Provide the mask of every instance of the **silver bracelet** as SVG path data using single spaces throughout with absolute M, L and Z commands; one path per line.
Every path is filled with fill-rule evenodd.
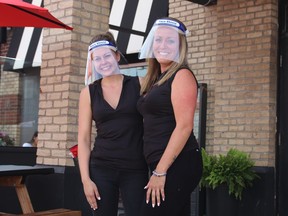
M 153 175 L 158 177 L 162 177 L 167 175 L 167 173 L 158 173 L 158 172 L 154 170 L 153 172 L 152 170 L 152 173 Z

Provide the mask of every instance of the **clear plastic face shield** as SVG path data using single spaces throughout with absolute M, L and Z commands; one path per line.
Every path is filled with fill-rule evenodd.
M 180 44 L 179 33 L 186 36 L 189 32 L 184 25 L 176 21 L 168 19 L 160 19 L 156 20 L 145 41 L 140 51 L 139 55 L 139 59 L 156 58 L 158 62 L 162 60 L 174 61 L 179 63 L 179 50 Z
M 89 46 L 88 51 L 85 78 L 85 85 L 88 85 L 96 80 L 109 76 L 120 74 L 120 70 L 118 62 L 120 59 L 120 55 L 116 53 L 117 49 L 115 45 L 110 42 L 106 40 L 101 40 L 93 43 Z

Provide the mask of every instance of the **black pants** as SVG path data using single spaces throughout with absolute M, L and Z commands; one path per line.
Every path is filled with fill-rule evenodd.
M 148 171 L 128 171 L 118 170 L 101 167 L 94 167 L 90 169 L 90 173 L 91 179 L 95 182 L 101 196 L 101 200 L 97 201 L 98 205 L 98 209 L 94 211 L 92 210 L 94 216 L 117 216 L 119 196 L 119 190 L 120 192 L 124 207 L 125 212 L 125 216 L 135 216 L 139 215 L 139 211 L 145 195 L 145 190 L 143 189 L 147 183 Z
M 185 216 L 189 215 L 190 209 L 190 198 L 191 194 L 198 184 L 201 178 L 202 172 L 202 160 L 201 153 L 200 149 L 195 149 L 193 150 L 181 153 L 169 169 L 167 173 L 165 185 L 165 201 L 160 203 L 162 204 L 158 207 L 157 205 L 153 208 L 151 204 L 151 200 L 147 205 L 145 201 L 142 204 L 141 212 L 140 216 Z M 158 163 L 159 162 L 149 165 L 151 171 L 155 169 Z

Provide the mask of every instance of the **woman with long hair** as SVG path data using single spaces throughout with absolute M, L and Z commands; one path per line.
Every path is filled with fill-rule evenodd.
M 186 35 L 188 31 L 183 23 L 176 19 L 170 18 L 164 18 L 156 20 L 141 49 L 139 57 L 141 59 L 145 58 L 148 63 L 148 70 L 143 82 L 141 90 L 141 97 L 137 104 L 139 112 L 143 115 L 144 123 L 144 154 L 152 175 L 145 187 L 146 191 L 146 203 L 143 204 L 140 216 L 176 216 L 189 215 L 190 207 L 190 197 L 192 192 L 199 183 L 202 173 L 202 158 L 199 146 L 193 132 L 194 113 L 196 108 L 198 84 L 195 76 L 188 65 L 187 58 L 187 52 L 188 48 Z

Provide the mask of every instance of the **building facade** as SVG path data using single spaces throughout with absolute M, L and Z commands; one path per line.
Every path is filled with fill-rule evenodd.
M 286 127 L 288 120 L 285 113 L 287 106 L 287 95 L 284 91 L 288 81 L 286 76 L 282 74 L 287 68 L 287 54 L 281 47 L 287 46 L 287 22 L 287 3 L 283 0 L 218 0 L 206 5 L 184 0 L 163 1 L 163 13 L 181 20 L 190 32 L 188 37 L 189 49 L 188 57 L 189 63 L 199 82 L 207 84 L 207 96 L 206 147 L 207 151 L 217 154 L 226 152 L 231 148 L 236 148 L 248 153 L 257 166 L 274 169 L 275 185 L 271 185 L 276 196 L 275 205 L 275 211 L 285 215 L 283 200 L 288 193 L 283 181 L 288 178 L 283 172 L 288 159 Z M 84 78 L 88 45 L 91 38 L 98 33 L 106 31 L 117 24 L 111 24 L 111 13 L 112 5 L 118 1 L 100 0 L 87 0 L 83 1 L 69 0 L 56 0 L 52 1 L 44 0 L 45 7 L 52 11 L 53 15 L 74 28 L 73 31 L 58 29 L 43 29 L 41 66 L 31 72 L 26 72 L 31 69 L 18 70 L 13 73 L 1 69 L 0 94 L 1 118 L 0 128 L 14 135 L 20 146 L 21 134 L 26 130 L 20 127 L 20 122 L 29 124 L 30 120 L 21 115 L 23 109 L 20 105 L 23 100 L 21 90 L 24 84 L 25 76 L 39 73 L 39 86 L 34 84 L 39 92 L 33 93 L 32 100 L 39 96 L 37 111 L 37 119 L 35 124 L 39 133 L 39 143 L 37 153 L 37 164 L 65 167 L 74 165 L 68 149 L 77 143 L 78 101 L 80 91 L 84 86 Z M 131 39 L 133 34 L 145 37 L 145 32 L 149 31 L 150 19 L 148 23 L 145 29 L 136 28 L 125 34 L 117 39 L 118 44 L 122 43 L 125 50 L 121 50 L 132 63 L 122 65 L 122 68 L 132 68 L 142 70 L 146 62 L 137 62 L 132 54 L 137 54 L 137 49 L 131 51 Z M 9 40 L 13 33 L 13 29 L 7 31 L 7 42 L 1 44 L 1 56 L 5 56 L 9 47 Z M 134 1 L 136 11 L 130 19 L 134 21 L 138 14 L 137 8 L 142 2 L 154 4 L 152 0 L 146 1 Z M 121 27 L 122 23 L 119 28 L 113 28 L 120 32 L 129 29 L 129 26 Z M 37 79 L 32 82 L 29 78 L 27 82 L 37 83 Z M 152 17 L 151 12 L 147 16 Z

